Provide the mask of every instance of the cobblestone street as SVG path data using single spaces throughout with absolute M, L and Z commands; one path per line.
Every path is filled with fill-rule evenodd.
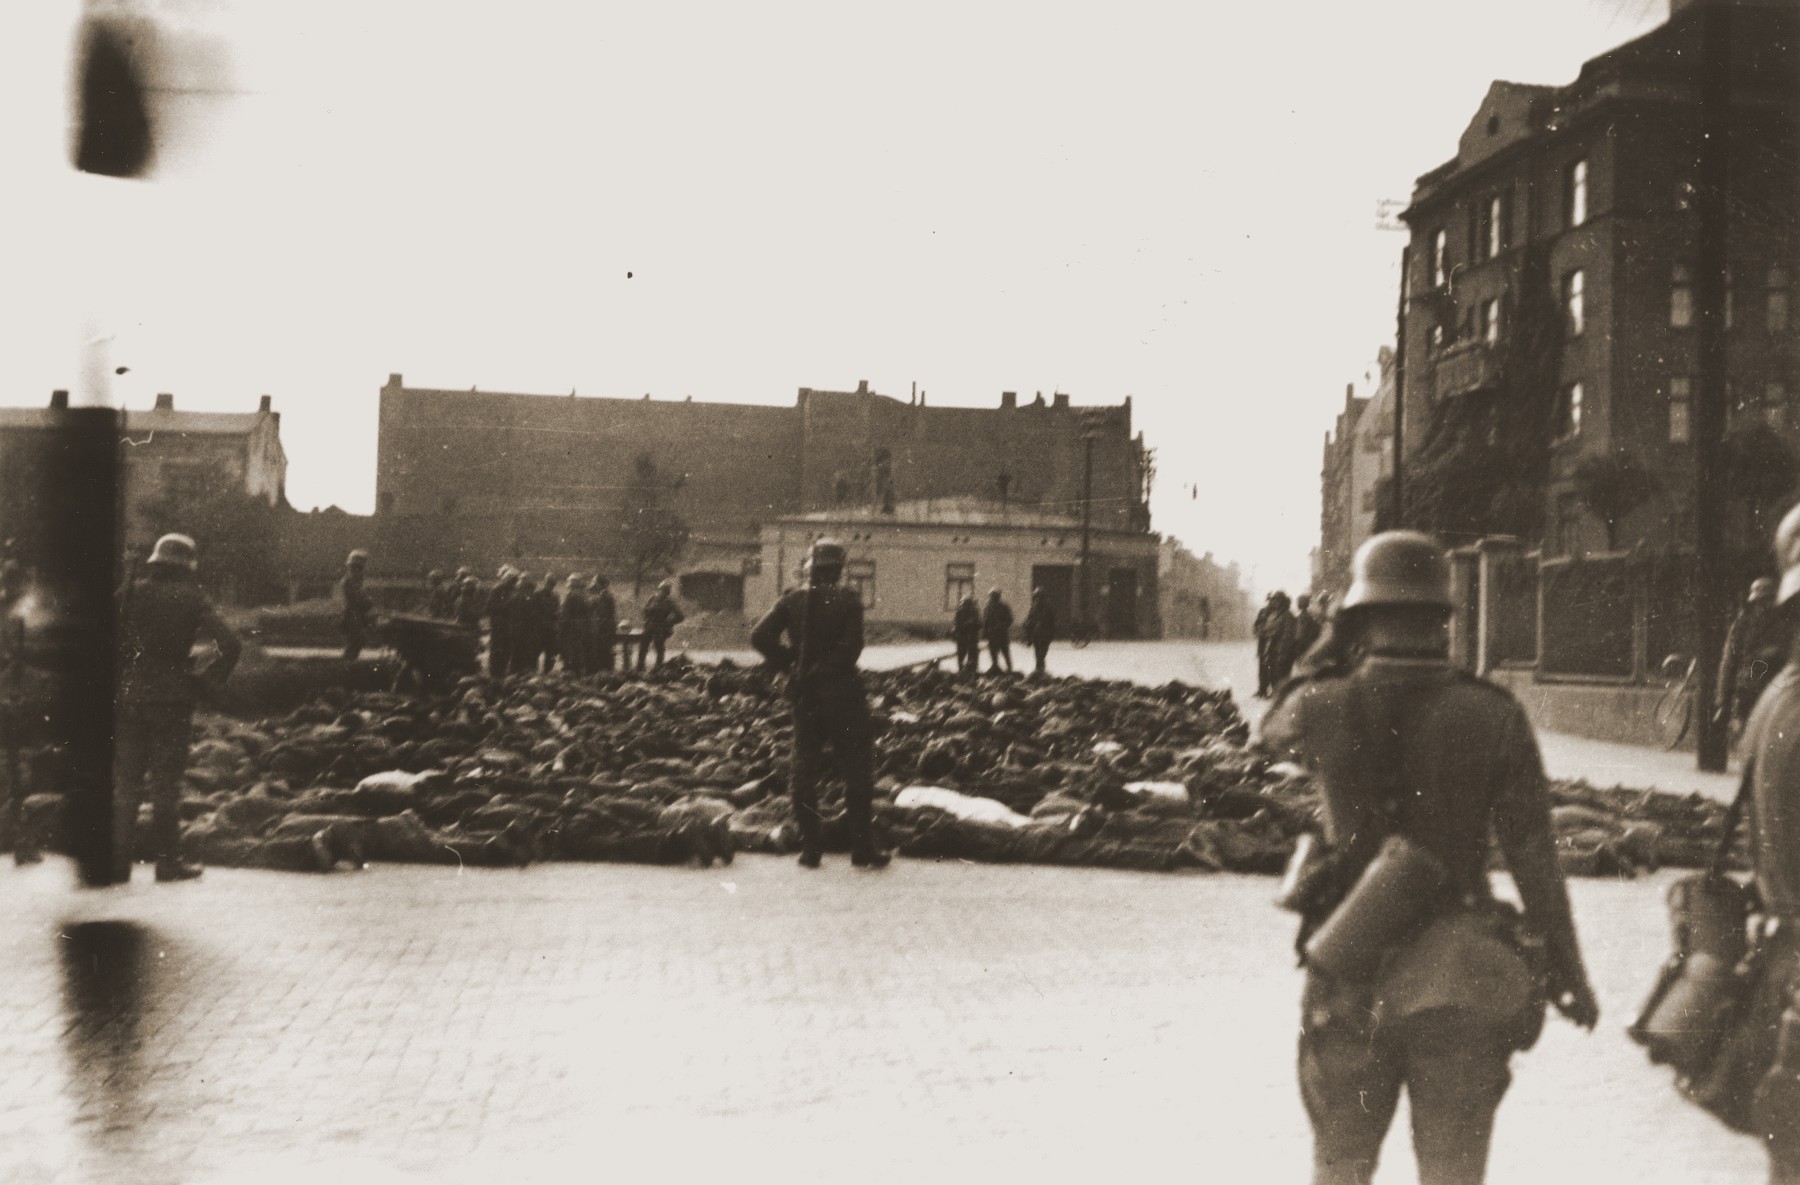
M 95 894 L 74 891 L 66 864 L 0 872 L 8 989 L 0 1006 L 0 1181 L 561 1180 L 620 1170 L 679 1179 L 854 1172 L 859 1179 L 1125 1179 L 1170 1169 L 1196 1180 L 1304 1181 L 1308 1142 L 1290 1071 L 1296 998 L 1288 919 L 1268 906 L 1269 880 L 902 861 L 881 875 L 855 873 L 842 859 L 809 876 L 780 858 L 744 858 L 726 871 L 567 864 L 506 873 L 392 866 L 327 878 L 213 869 L 197 884 L 155 887 L 141 868 L 134 886 Z M 1757 1182 L 1761 1152 L 1684 1105 L 1620 1032 L 1663 954 L 1662 876 L 1634 883 L 1578 882 L 1575 896 L 1606 1018 L 1591 1038 L 1553 1019 L 1538 1050 L 1520 1060 L 1497 1138 L 1492 1181 Z M 1380 1181 L 1413 1180 L 1403 1136 L 1394 1139 Z

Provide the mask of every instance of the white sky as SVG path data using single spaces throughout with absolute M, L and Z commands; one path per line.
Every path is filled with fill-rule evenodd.
M 0 158 L 8 162 L 0 221 L 0 401 L 34 405 L 98 369 L 82 341 L 111 334 L 112 399 L 141 407 L 166 390 L 185 408 L 249 411 L 266 391 L 282 413 L 293 503 L 373 507 L 377 388 L 395 370 L 413 385 L 790 404 L 798 387 L 873 388 L 905 398 L 915 380 L 936 404 L 997 405 L 1001 390 L 1070 392 L 1078 404 L 1134 397 L 1136 421 L 1159 456 L 1154 526 L 1253 571 L 1261 588 L 1301 585 L 1317 538 L 1320 446 L 1349 381 L 1359 381 L 1393 331 L 1400 235 L 1374 229 L 1377 200 L 1408 197 L 1414 177 L 1448 158 L 1491 78 L 1561 84 L 1584 61 L 1664 20 L 1667 0 L 1395 0 L 1369 4 L 1021 3 L 761 3 L 586 5 L 528 0 L 142 0 L 193 49 L 176 80 L 209 92 L 168 100 L 174 143 L 152 183 L 84 178 L 66 164 L 68 56 L 75 3 L 33 0 L 0 9 Z

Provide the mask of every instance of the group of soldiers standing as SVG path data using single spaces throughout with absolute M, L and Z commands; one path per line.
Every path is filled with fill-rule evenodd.
M 458 568 L 449 580 L 440 569 L 427 573 L 424 611 L 429 617 L 456 623 L 480 634 L 485 626 L 488 640 L 488 673 L 496 678 L 516 673 L 546 673 L 559 668 L 576 677 L 631 668 L 630 642 L 637 640 L 636 670 L 643 671 L 653 650 L 657 667 L 665 662 L 667 641 L 685 616 L 674 597 L 671 583 L 663 581 L 643 606 L 641 632 L 622 631 L 617 603 L 605 576 L 571 573 L 564 581 L 550 573 L 540 578 L 503 564 L 491 586 L 485 586 L 468 567 Z M 363 583 L 368 555 L 360 549 L 350 552 L 339 587 L 346 660 L 354 660 L 366 643 L 374 620 L 373 602 Z
M 980 668 L 980 648 L 983 641 L 987 643 L 990 659 L 990 671 L 1003 669 L 1012 673 L 1011 638 L 1015 615 L 999 588 L 990 589 L 986 607 L 978 607 L 972 594 L 963 597 L 954 612 L 951 633 L 957 648 L 957 668 L 959 672 L 978 673 Z M 1023 625 L 1025 640 L 1034 648 L 1035 674 L 1044 675 L 1046 657 L 1056 632 L 1055 615 L 1043 590 L 1034 588 L 1029 611 Z
M 1321 635 L 1325 619 L 1325 595 L 1321 594 L 1316 607 L 1310 594 L 1302 594 L 1291 604 L 1286 591 L 1278 590 L 1269 595 L 1254 621 L 1258 661 L 1258 698 L 1267 698 L 1289 678 L 1298 659 L 1309 651 Z

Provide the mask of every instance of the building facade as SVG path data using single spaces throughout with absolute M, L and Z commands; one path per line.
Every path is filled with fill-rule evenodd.
M 380 391 L 375 570 L 396 573 L 467 564 L 488 572 L 503 561 L 532 569 L 597 571 L 630 584 L 624 524 L 635 474 L 647 460 L 657 476 L 669 509 L 687 525 L 688 539 L 675 564 L 684 598 L 713 609 L 747 608 L 745 586 L 763 551 L 762 528 L 783 518 L 824 511 L 881 513 L 907 502 L 986 496 L 1028 512 L 1079 513 L 1091 454 L 1093 523 L 1108 530 L 1147 532 L 1149 455 L 1141 435 L 1131 434 L 1131 406 L 1075 407 L 1065 394 L 1023 405 L 1006 392 L 997 408 L 942 407 L 880 395 L 861 383 L 856 391 L 800 390 L 793 406 L 512 394 L 411 388 L 396 373 Z
M 800 583 L 800 567 L 814 538 L 831 537 L 847 548 L 844 582 L 859 589 L 868 621 L 912 627 L 947 638 L 954 609 L 964 595 L 984 604 L 991 589 L 999 589 L 1021 623 L 1033 589 L 1044 590 L 1063 634 L 1077 615 L 1081 584 L 1081 522 L 1079 514 L 1057 513 L 991 498 L 959 497 L 897 503 L 891 509 L 852 507 L 778 518 L 761 528 L 760 563 L 746 585 L 746 610 L 755 615 L 766 611 L 780 594 Z M 1092 619 L 1098 637 L 1151 638 L 1161 636 L 1158 571 L 1159 537 L 1150 532 L 1090 526 L 1087 566 Z
M 1800 192 L 1800 5 L 1793 0 L 1696 0 L 1677 4 L 1667 24 L 1586 64 L 1565 87 L 1495 82 L 1462 135 L 1454 158 L 1419 178 L 1404 219 L 1410 230 L 1402 335 L 1408 524 L 1437 530 L 1454 544 L 1492 533 L 1515 534 L 1551 557 L 1693 546 L 1691 421 L 1696 391 L 1696 160 L 1700 140 L 1698 76 L 1706 8 L 1730 3 L 1732 40 L 1727 324 L 1730 434 L 1765 428 L 1790 454 L 1800 442 L 1800 325 L 1790 304 L 1800 262 L 1794 232 Z
M 1380 377 L 1374 394 L 1358 397 L 1354 383 L 1346 386 L 1344 406 L 1324 440 L 1321 475 L 1321 543 L 1314 553 L 1313 580 L 1315 590 L 1339 594 L 1348 586 L 1350 561 L 1359 546 L 1375 532 L 1391 470 L 1393 437 L 1394 351 L 1384 345 L 1377 356 Z
M 120 449 L 123 480 L 125 546 L 141 552 L 153 541 L 154 531 L 149 508 L 159 504 L 176 506 L 219 488 L 236 489 L 275 506 L 285 505 L 286 456 L 280 439 L 280 413 L 273 410 L 270 396 L 263 395 L 255 413 L 220 413 L 177 410 L 171 394 L 158 394 L 154 409 L 126 411 Z M 26 542 L 34 537 L 34 508 L 41 495 L 35 486 L 33 454 L 53 445 L 59 414 L 68 407 L 68 393 L 58 390 L 47 408 L 0 408 L 0 512 L 6 532 Z
M 1221 564 L 1210 551 L 1197 556 L 1175 539 L 1164 539 L 1159 547 L 1158 582 L 1162 637 L 1207 640 L 1240 640 L 1250 638 L 1253 616 L 1241 571 L 1235 563 Z

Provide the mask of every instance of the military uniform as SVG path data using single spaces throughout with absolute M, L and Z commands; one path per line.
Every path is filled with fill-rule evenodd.
M 1787 661 L 1790 631 L 1785 617 L 1767 602 L 1752 601 L 1739 612 L 1729 630 L 1719 670 L 1716 703 L 1732 722 L 1743 724 L 1770 682 Z
M 1036 674 L 1045 674 L 1047 652 L 1054 638 L 1055 622 L 1054 613 L 1043 593 L 1034 593 L 1023 627 L 1026 640 L 1033 648 Z
M 959 671 L 974 673 L 979 671 L 979 654 L 981 631 L 981 611 L 972 597 L 965 597 L 958 604 L 953 617 L 952 633 L 957 649 L 957 663 Z
M 601 672 L 611 672 L 614 667 L 618 620 L 616 602 L 608 586 L 602 580 L 592 599 L 595 645 L 597 649 L 594 661 L 594 670 Z
M 654 647 L 656 654 L 656 666 L 660 667 L 665 661 L 667 642 L 675 626 L 686 619 L 666 586 L 658 589 L 645 604 L 642 616 L 643 633 L 639 645 L 636 669 L 644 671 L 650 649 Z
M 339 592 L 342 610 L 341 621 L 345 642 L 343 656 L 346 661 L 356 661 L 367 642 L 373 603 L 364 586 L 364 575 L 361 567 L 354 565 L 347 569 L 339 584 Z
M 153 822 L 159 879 L 181 869 L 179 808 L 199 679 L 190 669 L 189 654 L 201 633 L 213 639 L 220 656 L 204 675 L 209 682 L 223 682 L 241 654 L 241 643 L 189 572 L 171 564 L 153 563 L 123 596 L 122 649 L 115 778 L 116 834 L 128 843 L 144 783 L 147 779 L 153 803 Z
M 792 590 L 782 596 L 753 630 L 752 643 L 774 669 L 791 671 L 788 685 L 794 732 L 790 786 L 805 853 L 815 865 L 822 845 L 822 822 L 818 804 L 817 781 L 825 747 L 830 747 L 845 782 L 845 818 L 856 863 L 885 863 L 885 856 L 876 856 L 872 830 L 872 724 L 857 664 L 863 645 L 863 608 L 856 591 L 829 584 Z
M 1014 670 L 1010 653 L 1010 633 L 1013 623 L 1013 612 L 996 591 L 990 597 L 982 617 L 982 633 L 988 645 L 990 657 L 990 671 L 1000 669 L 1003 660 L 1007 672 Z
M 1346 859 L 1351 880 L 1388 834 L 1398 832 L 1431 853 L 1449 872 L 1442 909 L 1482 912 L 1491 900 L 1486 873 L 1489 833 L 1497 837 L 1530 919 L 1562 966 L 1580 968 L 1573 925 L 1553 846 L 1545 779 L 1529 722 L 1505 692 L 1455 671 L 1442 660 L 1373 655 L 1350 671 L 1321 674 L 1292 684 L 1270 709 L 1261 732 L 1266 745 L 1312 770 L 1323 783 L 1326 842 Z M 1421 1182 L 1474 1182 L 1482 1178 L 1495 1111 L 1509 1083 L 1509 1055 L 1534 1040 L 1543 998 L 1520 998 L 1521 968 L 1500 967 L 1490 975 L 1432 975 L 1399 984 L 1379 973 L 1367 982 L 1341 982 L 1319 969 L 1309 969 L 1303 993 L 1299 1067 L 1303 1098 L 1314 1129 L 1316 1182 L 1366 1182 L 1372 1173 L 1402 1086 L 1408 1091 Z
M 579 577 L 572 575 L 567 582 L 567 588 L 560 606 L 557 625 L 558 633 L 558 647 L 566 672 L 580 677 L 593 672 L 592 605 Z
M 518 595 L 515 577 L 510 573 L 501 577 L 486 599 L 485 610 L 489 623 L 489 675 L 495 678 L 505 678 L 514 668 L 516 625 L 515 600 Z

